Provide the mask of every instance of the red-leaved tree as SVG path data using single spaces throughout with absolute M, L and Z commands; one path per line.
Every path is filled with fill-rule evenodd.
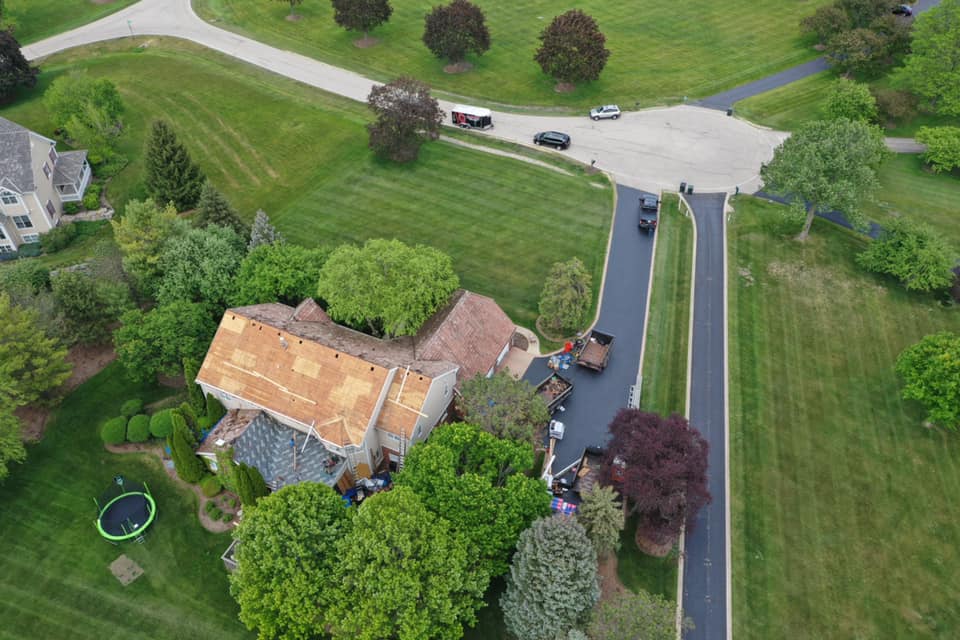
M 712 500 L 707 487 L 708 443 L 697 430 L 691 427 L 686 419 L 676 414 L 666 417 L 634 409 L 621 409 L 608 427 L 612 437 L 605 454 L 604 483 L 616 486 L 627 501 L 629 512 L 640 517 L 637 534 L 659 546 L 677 539 L 683 523 L 691 523 L 700 509 Z
M 601 33 L 595 19 L 575 8 L 557 17 L 543 31 L 539 37 L 541 44 L 535 55 L 535 60 L 545 73 L 561 83 L 572 83 L 595 81 L 599 77 L 611 52 L 605 48 L 605 36 Z

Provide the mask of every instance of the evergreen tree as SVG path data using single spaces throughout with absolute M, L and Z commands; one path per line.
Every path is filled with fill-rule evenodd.
M 204 177 L 198 166 L 194 164 L 185 146 L 179 142 L 173 130 L 166 121 L 156 120 L 153 125 L 145 146 L 145 183 L 148 194 L 159 204 L 172 203 L 178 211 L 188 210 L 197 204 L 204 182 Z
M 14 36 L 11 29 L 0 29 L 0 103 L 9 98 L 19 86 L 30 87 L 35 86 L 38 70 L 30 65 L 23 55 L 19 43 Z
M 576 516 L 577 520 L 584 528 L 598 555 L 605 556 L 619 549 L 620 545 L 620 534 L 625 524 L 625 518 L 623 508 L 617 501 L 617 494 L 612 487 L 595 484 L 582 496 L 582 501 Z
M 201 414 L 205 412 L 206 408 L 206 404 L 202 390 L 195 382 L 199 370 L 199 366 L 196 360 L 192 358 L 183 358 L 183 365 L 185 381 L 187 388 L 189 406 L 193 409 L 195 414 Z
M 256 212 L 250 235 L 250 240 L 248 244 L 248 252 L 261 245 L 279 243 L 283 243 L 283 237 L 270 222 L 267 214 L 261 209 Z
M 259 470 L 254 467 L 241 463 L 234 469 L 233 474 L 237 492 L 242 504 L 251 506 L 256 504 L 259 499 L 269 494 L 269 489 Z
M 220 420 L 225 415 L 226 410 L 221 402 L 214 396 L 210 394 L 207 394 L 205 400 L 206 416 L 214 423 Z
M 172 415 L 173 431 L 168 443 L 171 450 L 171 455 L 178 476 L 187 483 L 193 484 L 199 481 L 206 471 L 206 465 L 194 452 L 195 440 L 187 425 L 182 412 L 174 411 Z
M 215 188 L 208 179 L 204 183 L 200 193 L 195 220 L 197 227 L 207 227 L 211 225 L 216 225 L 233 229 L 242 237 L 247 235 L 248 229 L 224 195 Z

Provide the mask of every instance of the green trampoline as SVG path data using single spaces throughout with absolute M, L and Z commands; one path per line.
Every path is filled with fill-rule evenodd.
M 146 484 L 127 481 L 118 475 L 111 486 L 96 501 L 98 516 L 95 523 L 98 531 L 106 539 L 112 542 L 120 542 L 141 536 L 154 520 L 156 515 L 156 504 Z

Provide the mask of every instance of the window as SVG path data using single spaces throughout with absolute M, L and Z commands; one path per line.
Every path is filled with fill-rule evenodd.
M 15 205 L 19 203 L 19 200 L 16 194 L 9 192 L 3 191 L 5 192 L 0 193 L 0 202 L 6 205 Z
M 24 243 L 34 243 L 39 242 L 39 234 L 28 234 L 22 235 L 22 239 Z
M 58 156 L 56 151 L 54 147 L 52 145 L 51 147 L 48 156 L 51 162 L 55 164 Z
M 48 179 L 51 178 L 52 172 L 47 162 L 44 162 L 43 167 L 43 171 L 45 175 Z
M 0 240 L 5 240 L 7 239 L 3 229 L 0 229 Z
M 0 245 L 0 254 L 4 254 L 13 253 L 15 252 L 15 250 L 12 246 L 6 245 Z
M 33 227 L 32 221 L 28 215 L 23 215 L 19 216 L 12 216 L 12 219 L 18 229 L 24 229 Z
M 56 215 L 56 209 L 51 200 L 47 200 L 45 207 L 47 211 L 50 215 Z

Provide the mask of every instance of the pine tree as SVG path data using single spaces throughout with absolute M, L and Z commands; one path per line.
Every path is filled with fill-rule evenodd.
M 22 54 L 19 42 L 15 38 L 11 29 L 0 29 L 0 101 L 8 99 L 19 86 L 32 87 L 36 84 L 37 69 L 31 66 Z
M 201 388 L 195 382 L 198 372 L 199 367 L 196 361 L 192 358 L 183 358 L 183 366 L 188 395 L 188 402 L 195 414 L 201 414 L 205 412 L 206 408 L 205 399 Z
M 206 466 L 202 460 L 196 456 L 194 451 L 195 441 L 180 411 L 174 411 L 172 415 L 173 431 L 168 443 L 171 450 L 171 454 L 177 474 L 184 481 L 192 484 L 198 482 L 203 476 L 206 470 Z
M 256 212 L 250 235 L 250 240 L 248 244 L 248 251 L 251 251 L 258 246 L 266 244 L 283 243 L 283 237 L 269 221 L 268 215 L 261 209 Z
M 247 466 L 247 474 L 250 479 L 254 504 L 260 498 L 269 495 L 269 489 L 262 475 L 256 467 Z
M 620 532 L 624 529 L 625 519 L 623 508 L 617 501 L 617 493 L 612 487 L 596 484 L 582 496 L 582 501 L 577 513 L 576 519 L 584 528 L 596 551 L 599 556 L 605 556 L 620 548 Z
M 197 212 L 195 216 L 195 222 L 198 227 L 207 227 L 211 225 L 216 225 L 233 229 L 242 237 L 247 235 L 248 229 L 224 195 L 215 188 L 208 179 L 203 185 L 197 205 Z
M 242 463 L 235 467 L 233 474 L 233 478 L 236 485 L 236 491 L 242 504 L 249 506 L 255 505 L 258 499 L 268 494 L 269 490 L 260 472 L 255 468 Z
M 173 130 L 166 121 L 159 120 L 154 122 L 145 147 L 145 182 L 148 193 L 157 202 L 163 204 L 170 202 L 180 211 L 188 210 L 196 205 L 200 195 L 205 178 L 198 166 L 193 163 L 185 146 L 179 142 Z
M 221 419 L 225 415 L 226 410 L 222 403 L 214 396 L 210 394 L 207 394 L 205 400 L 205 411 L 208 419 L 215 423 Z

